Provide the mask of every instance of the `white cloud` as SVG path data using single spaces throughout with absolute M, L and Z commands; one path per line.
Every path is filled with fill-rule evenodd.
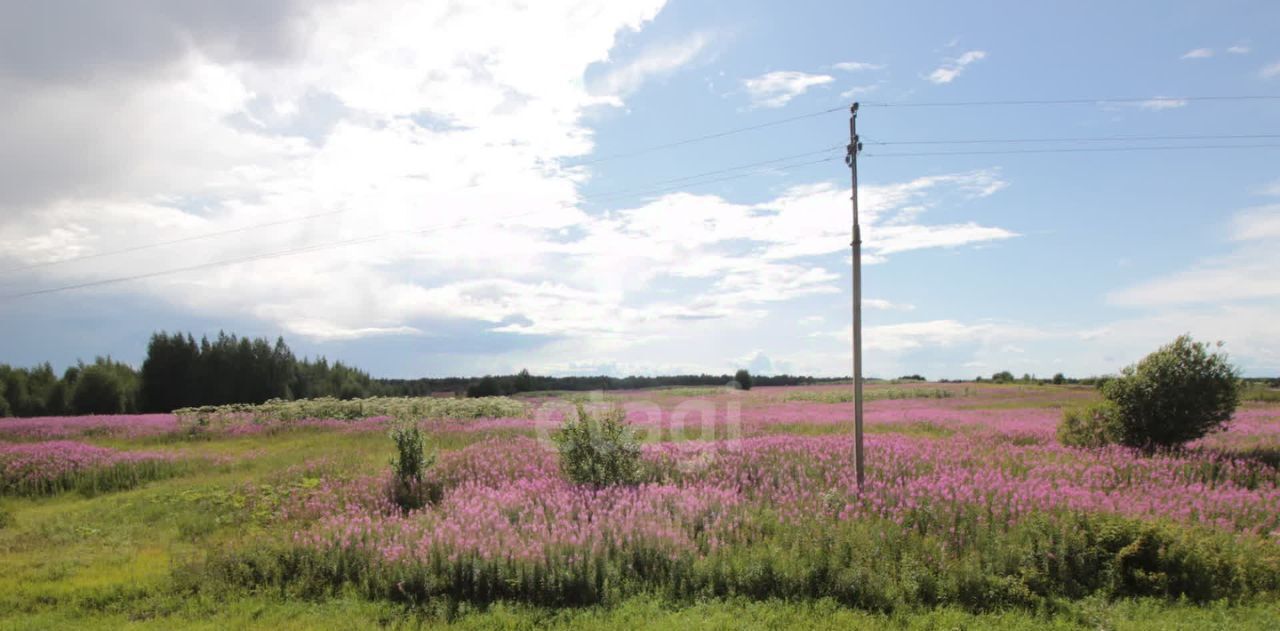
M 776 360 L 765 354 L 765 352 L 757 349 L 730 362 L 725 370 L 735 370 L 739 368 L 746 368 L 754 376 L 766 375 L 787 374 L 794 371 L 789 362 Z
M 1198 59 L 1209 58 L 1214 55 L 1214 51 L 1209 48 L 1197 48 L 1187 52 L 1181 56 L 1181 59 Z
M 968 369 L 987 371 L 1006 369 L 1043 375 L 1060 371 L 1072 376 L 1111 374 L 1185 332 L 1200 340 L 1225 342 L 1232 359 L 1254 375 L 1271 375 L 1280 369 L 1280 329 L 1274 326 L 1276 306 L 1207 305 L 1199 309 L 1185 308 L 1107 322 L 1103 325 L 1083 330 L 1060 325 L 1044 326 L 1011 321 L 980 320 L 973 322 L 943 319 L 868 326 L 863 331 L 865 365 L 869 375 L 889 375 L 909 371 L 923 371 L 920 357 L 927 355 L 924 366 L 935 363 L 940 367 L 929 376 L 948 377 L 972 376 Z M 846 327 L 808 335 L 810 341 L 829 348 L 832 340 L 839 340 L 841 348 L 826 355 L 824 374 L 847 374 L 848 350 L 852 332 Z
M 950 319 L 933 320 L 870 326 L 863 328 L 864 347 L 869 350 L 897 353 L 929 347 L 951 347 L 963 344 L 975 344 L 1007 346 L 1011 341 L 1040 339 L 1049 336 L 1046 332 L 1022 324 L 990 321 L 968 324 Z M 846 327 L 833 331 L 811 335 L 837 338 L 847 343 L 852 339 L 852 331 Z
M 953 81 L 971 64 L 984 59 L 987 55 L 986 51 L 975 50 L 964 53 L 956 58 L 948 60 L 925 77 L 931 82 L 937 84 L 947 84 Z
M 868 298 L 863 300 L 863 304 L 864 308 L 889 311 L 897 310 L 904 311 L 911 311 L 915 309 L 914 305 L 902 303 L 896 303 L 883 299 Z
M 812 87 L 831 83 L 835 79 L 829 75 L 813 74 L 796 71 L 774 71 L 755 77 L 743 80 L 743 84 L 755 107 L 774 108 L 784 107 L 791 99 L 803 94 Z
M 1274 204 L 1247 209 L 1236 214 L 1232 220 L 1232 239 L 1236 241 L 1259 241 L 1265 239 L 1280 239 L 1280 204 Z
M 1275 281 L 1280 273 L 1280 259 L 1260 252 L 1265 258 L 1250 256 L 1232 256 L 1204 262 L 1195 268 L 1112 293 L 1109 299 L 1116 304 L 1134 306 L 1152 306 L 1245 300 L 1280 296 L 1280 284 Z
M 1005 229 L 974 224 L 926 224 L 919 220 L 930 208 L 946 199 L 978 199 L 992 195 L 1006 186 L 995 170 L 981 170 L 955 174 L 922 177 L 896 184 L 860 186 L 859 194 L 864 254 L 881 261 L 887 255 L 926 248 L 951 247 L 1015 237 L 1016 233 Z M 768 259 L 780 259 L 848 251 L 848 189 L 828 183 L 791 187 L 775 200 L 756 205 L 755 210 L 771 214 L 754 215 L 736 224 L 762 242 L 770 244 L 761 255 Z
M 991 343 L 1008 340 L 1040 337 L 1040 332 L 1023 326 L 991 323 L 966 324 L 953 320 L 935 320 L 929 321 L 867 327 L 864 338 L 869 349 L 891 350 L 896 351 L 920 348 L 924 346 L 949 346 L 962 343 L 979 342 Z
M 1207 304 L 1201 307 L 1174 309 L 1111 322 L 1081 342 L 1066 345 L 1064 352 L 1070 354 L 1076 374 L 1093 374 L 1112 373 L 1133 362 L 1179 335 L 1188 333 L 1202 341 L 1223 341 L 1232 360 L 1254 375 L 1273 375 L 1280 370 L 1280 328 L 1275 326 L 1277 305 Z
M 1251 50 L 1250 46 L 1244 43 L 1240 43 L 1227 48 L 1227 52 L 1231 54 L 1235 54 L 1239 55 L 1248 54 Z
M 1079 339 L 1085 341 L 1094 340 L 1111 333 L 1113 331 L 1108 327 L 1098 327 L 1100 328 L 1089 329 L 1081 331 L 1077 334 Z
M 602 7 L 569 1 L 453 7 L 387 1 L 375 3 L 318 3 L 302 18 L 291 54 L 260 63 L 240 58 L 224 63 L 193 41 L 157 63 L 164 71 L 121 76 L 5 75 L 0 84 L 0 180 L 0 260 L 15 266 L 249 226 L 283 218 L 335 211 L 323 220 L 300 222 L 172 247 L 38 270 L 35 287 L 89 282 L 397 231 L 407 233 L 395 239 L 140 281 L 122 287 L 188 310 L 263 318 L 291 332 L 323 338 L 408 331 L 410 319 L 432 310 L 417 308 L 414 288 L 494 269 L 511 269 L 515 278 L 535 276 L 546 263 L 544 245 L 528 237 L 578 223 L 585 215 L 574 207 L 582 172 L 556 167 L 559 160 L 590 151 L 590 131 L 582 124 L 582 112 L 602 101 L 584 89 L 581 78 L 588 65 L 606 60 L 616 35 L 654 18 L 661 1 Z M 462 220 L 475 224 L 443 232 L 408 234 L 412 229 L 451 225 Z M 519 210 L 537 213 L 488 225 Z M 317 94 L 331 105 L 316 107 Z
M 1274 240 L 1280 237 L 1280 205 L 1268 205 L 1239 212 L 1232 219 L 1230 237 L 1238 246 L 1228 255 L 1202 260 L 1190 269 L 1113 292 L 1108 296 L 1112 303 L 1129 306 L 1157 306 L 1183 304 L 1207 304 L 1280 297 L 1280 284 L 1275 279 L 1280 277 L 1280 255 L 1273 246 Z
M 1150 99 L 1135 103 L 1134 106 L 1144 110 L 1159 111 L 1170 109 L 1175 109 L 1184 107 L 1189 103 L 1185 99 L 1170 97 L 1156 97 Z
M 1271 79 L 1276 77 L 1280 77 L 1280 61 L 1277 61 L 1262 68 L 1259 72 L 1260 76 L 1265 79 Z
M 298 334 L 312 339 L 328 341 L 360 339 L 379 336 L 402 335 L 421 335 L 422 331 L 413 327 L 404 326 L 390 327 L 366 327 L 346 328 L 338 326 L 322 319 L 318 320 L 297 319 L 292 322 L 291 329 Z
M 647 80 L 668 74 L 690 63 L 705 49 L 711 39 L 704 33 L 695 33 L 681 40 L 648 47 L 636 57 L 611 69 L 600 78 L 590 84 L 593 93 L 605 96 L 625 96 L 635 91 Z
M 594 217 L 567 210 L 567 217 L 528 225 L 478 225 L 343 249 L 209 270 L 198 277 L 166 276 L 134 285 L 138 290 L 204 313 L 240 313 L 281 324 L 287 331 L 321 340 L 416 332 L 424 319 L 486 322 L 493 331 L 518 334 L 604 338 L 628 333 L 632 343 L 691 321 L 754 317 L 762 305 L 839 291 L 838 276 L 820 265 L 799 262 L 808 256 L 847 252 L 847 193 L 840 186 L 813 184 L 793 187 L 774 200 L 753 205 L 733 204 L 714 196 L 673 193 L 632 208 Z M 954 197 L 973 199 L 992 195 L 1004 185 L 992 171 L 924 177 L 901 184 L 863 187 L 865 251 L 880 259 L 912 250 L 980 243 L 1015 236 L 1007 230 L 970 224 L 927 225 L 920 220 L 936 202 Z M 188 226 L 176 220 L 190 216 L 175 210 L 111 207 L 111 213 L 94 215 L 93 235 L 118 235 L 125 244 L 133 222 L 172 215 L 179 234 L 207 232 L 211 226 L 199 220 Z M 55 235 L 49 243 L 11 238 L 8 226 L 0 232 L 0 242 L 31 260 L 39 260 L 77 236 L 37 228 L 35 234 Z M 675 301 L 656 299 L 647 294 L 666 277 L 700 280 L 704 288 Z M 57 270 L 59 282 L 93 280 L 118 274 L 119 268 L 71 265 Z M 250 233 L 228 253 L 272 251 L 274 235 Z M 122 260 L 141 270 L 178 266 L 178 259 L 156 259 L 150 251 Z M 907 311 L 912 307 L 873 298 L 867 307 Z M 422 279 L 395 273 L 404 266 L 436 272 Z M 572 221 L 582 237 L 564 240 L 557 228 Z M 67 224 L 56 212 L 45 217 L 50 228 Z M 88 221 L 70 205 L 65 211 L 80 222 Z M 505 277 L 484 276 L 503 269 Z M 741 243 L 757 244 L 742 251 Z
M 885 226 L 879 229 L 879 233 L 872 243 L 877 254 L 881 256 L 914 250 L 938 247 L 951 247 L 960 245 L 1013 238 L 1019 235 L 1008 230 L 1001 228 L 982 226 L 971 222 L 963 224 L 953 224 L 934 226 L 915 225 L 897 226 Z
M 310 340 L 348 340 L 382 336 L 413 336 L 428 347 L 440 328 L 459 327 L 479 334 L 517 336 L 538 347 L 528 367 L 570 370 L 599 366 L 627 351 L 625 369 L 694 372 L 708 368 L 703 358 L 672 363 L 692 342 L 723 363 L 750 350 L 736 347 L 788 301 L 822 299 L 847 291 L 848 195 L 842 178 L 791 186 L 756 204 L 678 192 L 588 214 L 577 202 L 588 170 L 560 165 L 593 149 L 588 111 L 623 98 L 643 82 L 695 61 L 707 42 L 700 38 L 648 49 L 614 67 L 606 66 L 619 33 L 639 28 L 654 17 L 662 2 L 603 5 L 565 1 L 450 7 L 385 0 L 375 3 L 319 2 L 281 29 L 294 34 L 265 60 L 227 57 L 194 40 L 139 76 L 80 76 L 78 60 L 49 77 L 0 73 L 0 174 L 0 269 L 58 260 L 236 229 L 235 235 L 38 268 L 22 277 L 0 276 L 1 294 L 211 264 L 203 269 L 85 290 L 85 301 L 122 294 L 141 303 L 221 321 L 255 321 Z M 930 211 L 953 200 L 981 200 L 1006 186 L 998 171 L 982 170 L 920 177 L 861 188 L 866 255 L 879 262 L 919 249 L 980 244 L 1015 237 L 1011 230 L 959 220 L 929 221 Z M 806 74 L 798 82 L 778 81 L 765 101 L 790 98 L 832 78 Z M 822 353 L 781 358 L 770 348 L 771 365 L 823 370 Z M 224 265 L 218 262 L 344 241 L 350 245 Z M 462 352 L 449 373 L 498 369 Z M 909 312 L 912 306 L 873 298 L 865 306 L 887 314 Z M 583 76 L 598 67 L 607 90 L 592 92 Z M 260 224 L 322 213 L 323 218 L 252 228 Z M 366 235 L 393 235 L 360 243 Z
M 873 85 L 854 86 L 840 93 L 841 99 L 853 99 L 872 93 L 879 89 L 879 84 Z
M 854 61 L 834 63 L 831 68 L 838 70 L 849 72 L 874 71 L 881 70 L 886 67 L 882 64 L 878 64 L 866 62 Z

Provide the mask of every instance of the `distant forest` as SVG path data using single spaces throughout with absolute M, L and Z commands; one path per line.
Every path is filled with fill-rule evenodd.
M 607 390 L 673 386 L 725 385 L 734 379 L 732 375 L 686 375 L 647 377 L 574 376 L 570 377 L 535 376 L 524 370 L 517 374 L 463 378 L 376 379 L 360 369 L 324 359 L 298 359 L 281 337 L 272 341 L 220 333 L 216 338 L 196 340 L 190 333 L 162 333 L 152 335 L 140 370 L 106 356 L 70 367 L 59 377 L 48 362 L 29 369 L 0 364 L 0 416 L 43 416 L 153 412 L 168 412 L 181 407 L 235 403 L 259 403 L 273 398 L 286 399 L 329 397 L 345 399 L 386 396 L 494 396 L 546 390 Z M 830 379 L 782 375 L 752 377 L 754 385 L 792 385 L 835 381 Z

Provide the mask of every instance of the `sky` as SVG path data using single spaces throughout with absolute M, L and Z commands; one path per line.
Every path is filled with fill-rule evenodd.
M 847 105 L 859 100 L 865 374 L 965 378 L 1001 371 L 1078 376 L 1113 373 L 1181 333 L 1219 342 L 1247 375 L 1280 375 L 1280 148 L 1219 145 L 1280 144 L 1280 101 L 1186 98 L 1280 94 L 1280 4 L 1272 2 L 724 2 L 681 0 L 490 2 L 68 0 L 0 3 L 0 363 L 63 367 L 104 354 L 139 365 L 153 330 L 285 337 L 298 354 L 344 360 L 385 378 L 531 372 L 541 374 L 788 373 L 850 375 L 850 231 Z M 918 104 L 1071 99 L 1075 103 L 925 107 Z

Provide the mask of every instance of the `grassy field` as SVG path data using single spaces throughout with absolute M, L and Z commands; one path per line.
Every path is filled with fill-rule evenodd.
M 511 628 L 1197 628 L 1275 628 L 1280 616 L 1280 475 L 1269 457 L 1280 451 L 1280 404 L 1253 401 L 1242 407 L 1230 430 L 1195 443 L 1187 453 L 1146 457 L 1118 449 L 1074 450 L 1055 445 L 1052 432 L 1061 407 L 1093 398 L 1088 388 L 894 383 L 868 404 L 868 488 L 859 495 L 851 480 L 847 386 L 755 389 L 749 392 L 699 388 L 610 393 L 611 401 L 629 404 L 629 418 L 646 438 L 646 484 L 635 491 L 593 493 L 568 486 L 541 442 L 555 397 L 523 398 L 525 413 L 501 418 L 429 419 L 422 423 L 440 457 L 432 478 L 445 490 L 441 502 L 405 516 L 386 507 L 383 485 L 393 449 L 385 419 L 260 419 L 195 430 L 173 418 L 0 420 L 0 445 L 29 460 L 0 455 L 7 477 L 0 503 L 0 628 Z M 83 457 L 48 460 L 42 453 L 66 454 L 69 440 Z

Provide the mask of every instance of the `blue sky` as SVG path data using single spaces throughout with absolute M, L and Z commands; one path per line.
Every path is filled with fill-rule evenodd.
M 1249 375 L 1280 374 L 1280 149 L 1194 149 L 1197 144 L 1280 144 L 1280 139 L 911 145 L 911 141 L 1280 134 L 1280 100 L 1198 101 L 1178 97 L 1280 94 L 1279 6 L 1268 2 L 974 3 L 565 2 L 461 4 L 330 1 L 139 6 L 10 4 L 0 11 L 0 165 L 0 295 L 0 363 L 59 365 L 107 354 L 137 364 L 153 329 L 286 337 L 298 352 L 350 361 L 384 377 L 531 371 L 555 374 L 725 372 L 744 366 L 763 373 L 849 374 L 848 172 L 834 147 L 847 143 L 847 113 L 834 112 L 707 141 L 608 159 L 670 142 L 861 103 L 866 371 L 875 376 L 969 377 L 996 372 L 1084 375 L 1112 372 L 1181 333 L 1220 341 Z M 892 153 L 1137 146 L 1188 146 L 1187 150 L 905 156 Z M 890 104 L 1110 97 L 1144 99 L 1067 105 L 907 107 Z M 673 179 L 801 154 L 728 180 Z M 27 292 L 139 276 L 136 280 L 31 296 Z M 224 265 L 219 262 L 314 247 L 311 251 Z

